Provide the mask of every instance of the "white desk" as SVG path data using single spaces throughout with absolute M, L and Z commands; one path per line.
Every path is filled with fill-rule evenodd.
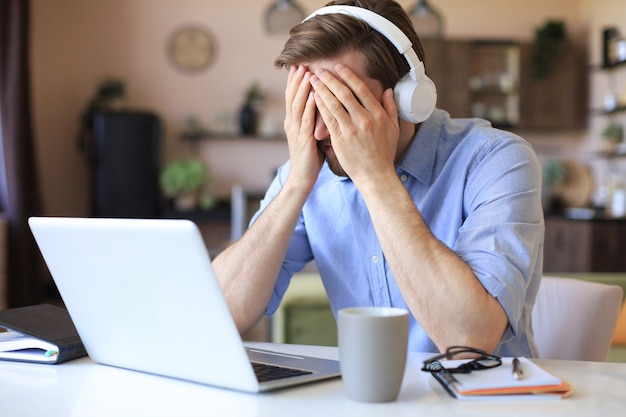
M 346 397 L 341 379 L 337 379 L 265 394 L 247 394 L 95 364 L 88 357 L 58 365 L 39 365 L 0 361 L 0 415 L 9 417 L 104 416 L 169 416 L 287 416 L 294 417 L 317 416 L 481 416 L 623 416 L 626 411 L 626 364 L 545 360 L 537 361 L 573 384 L 574 392 L 568 399 L 552 401 L 518 402 L 462 402 L 449 397 L 430 375 L 419 370 L 423 361 L 429 354 L 411 353 L 409 359 L 403 385 L 398 401 L 392 403 L 372 404 L 354 402 Z M 337 359 L 337 348 L 289 345 L 274 345 L 270 348 L 293 353 L 308 354 Z M 268 347 L 268 344 L 251 343 L 251 345 Z

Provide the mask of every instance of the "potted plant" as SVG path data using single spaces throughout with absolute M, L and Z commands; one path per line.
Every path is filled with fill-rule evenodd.
M 545 25 L 540 27 L 535 30 L 535 35 L 533 47 L 532 66 L 532 75 L 537 80 L 542 79 L 551 73 L 562 43 L 567 37 L 567 29 L 564 20 L 548 20 Z
M 623 127 L 620 123 L 612 122 L 605 127 L 602 133 L 602 137 L 606 140 L 610 141 L 612 143 L 616 144 L 622 141 L 624 133 L 623 131 Z
M 190 210 L 196 207 L 198 203 L 198 199 L 203 186 L 210 180 L 210 172 L 205 164 L 197 160 L 190 160 L 188 161 L 179 160 L 169 163 L 162 171 L 159 179 L 161 188 L 165 196 L 174 200 L 174 205 L 180 210 Z
M 550 159 L 542 166 L 542 203 L 545 212 L 551 212 L 558 210 L 560 203 L 554 193 L 554 189 L 565 180 L 567 173 L 566 167 L 562 161 L 557 159 Z

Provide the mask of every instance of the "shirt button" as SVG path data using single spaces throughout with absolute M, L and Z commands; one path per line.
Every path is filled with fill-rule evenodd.
M 374 255 L 371 257 L 371 261 L 374 263 L 378 263 L 379 259 L 380 258 L 376 255 Z
M 406 182 L 408 180 L 408 176 L 406 174 L 402 174 L 400 177 L 400 179 L 402 182 Z

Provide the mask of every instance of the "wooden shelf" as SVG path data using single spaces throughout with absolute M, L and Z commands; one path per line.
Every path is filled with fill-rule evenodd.
M 607 116 L 626 112 L 626 105 L 621 105 L 611 110 L 599 109 L 592 109 L 591 112 L 597 115 L 605 115 Z
M 604 114 L 609 115 L 619 113 L 626 111 L 626 107 L 625 105 L 621 105 L 612 110 L 608 111 L 604 111 Z
M 600 158 L 607 159 L 615 159 L 626 158 L 626 152 L 622 150 L 617 150 L 613 151 L 599 151 L 595 153 L 596 156 Z
M 272 135 L 273 136 L 253 135 L 223 134 L 209 132 L 211 133 L 198 135 L 188 134 L 180 134 L 180 140 L 191 142 L 214 141 L 239 141 L 270 142 L 274 141 L 282 142 L 286 142 L 287 138 L 284 134 Z
M 615 68 L 626 66 L 626 60 L 622 61 L 610 64 L 603 64 L 600 68 L 603 70 L 611 70 Z

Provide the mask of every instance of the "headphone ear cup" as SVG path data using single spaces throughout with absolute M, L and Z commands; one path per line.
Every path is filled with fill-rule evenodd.
M 437 97 L 436 87 L 430 78 L 423 76 L 419 81 L 415 81 L 408 73 L 402 77 L 394 87 L 394 99 L 398 108 L 399 117 L 413 123 L 420 123 L 424 121 L 431 115 L 435 108 Z

